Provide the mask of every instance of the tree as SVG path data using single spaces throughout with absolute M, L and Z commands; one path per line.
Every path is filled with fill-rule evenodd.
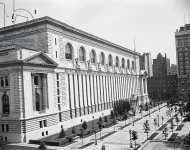
M 82 127 L 85 131 L 87 128 L 87 124 L 85 120 L 82 124 Z
M 76 134 L 76 130 L 75 127 L 72 127 L 72 132 L 71 130 L 72 134 Z
M 178 114 L 177 116 L 176 114 L 175 120 L 177 124 L 178 127 L 179 119 Z
M 173 119 L 171 119 L 170 126 L 171 131 L 172 129 L 172 134 L 173 132 L 174 126 Z
M 168 131 L 167 127 L 166 126 L 162 132 L 163 135 L 164 133 L 165 139 L 166 141 L 166 137 L 168 136 L 167 130 Z
M 135 143 L 135 149 L 136 147 L 136 140 L 138 139 L 137 132 L 133 130 L 132 133 L 132 139 Z
M 64 138 L 66 135 L 64 129 L 62 127 L 60 134 L 59 133 L 59 138 Z
M 112 119 L 114 119 L 115 115 L 113 110 L 111 110 L 110 117 Z
M 44 142 L 40 142 L 40 144 L 38 148 L 38 150 L 47 150 L 47 148 Z
M 104 122 L 107 123 L 108 121 L 108 119 L 106 115 L 104 118 Z
M 144 131 L 147 135 L 147 140 L 148 138 L 148 133 L 150 132 L 150 128 L 148 120 L 146 120 L 143 125 Z

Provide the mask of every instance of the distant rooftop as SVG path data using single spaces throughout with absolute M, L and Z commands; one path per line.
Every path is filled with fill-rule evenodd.
M 180 27 L 178 31 L 177 29 L 177 32 L 183 31 L 190 30 L 190 24 L 185 24 L 185 25 Z

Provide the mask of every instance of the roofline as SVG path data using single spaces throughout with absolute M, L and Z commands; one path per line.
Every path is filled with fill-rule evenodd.
M 107 40 L 103 39 L 99 37 L 86 32 L 79 29 L 73 27 L 67 24 L 52 18 L 51 18 L 47 16 L 43 17 L 31 20 L 26 22 L 20 23 L 13 25 L 8 26 L 1 28 L 0 29 L 0 33 L 2 33 L 6 32 L 11 31 L 25 27 L 28 27 L 32 25 L 42 24 L 44 23 L 51 24 L 55 26 L 57 26 L 63 28 L 63 29 L 80 35 L 91 39 L 100 43 L 102 43 L 112 47 L 114 47 L 121 50 L 125 52 L 128 52 L 134 55 L 142 56 L 141 55 L 141 53 L 134 51 L 133 51 L 129 49 L 124 47 L 117 44 L 115 44 Z

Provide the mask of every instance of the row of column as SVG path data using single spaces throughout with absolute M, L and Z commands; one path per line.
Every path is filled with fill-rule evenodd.
M 122 100 L 130 100 L 132 94 L 137 95 L 139 94 L 139 90 L 140 82 L 142 82 L 138 76 L 127 75 L 107 74 L 101 74 L 83 73 L 85 74 L 79 73 L 66 73 L 66 78 L 68 85 L 67 91 L 70 110 L 70 117 L 72 118 L 92 113 L 100 111 L 114 107 L 113 106 L 115 101 Z

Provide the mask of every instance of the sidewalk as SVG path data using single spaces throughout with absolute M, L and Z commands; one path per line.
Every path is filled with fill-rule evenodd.
M 101 133 L 101 134 L 103 138 L 100 141 L 100 132 L 96 133 L 96 136 L 98 145 L 94 145 L 95 137 L 95 135 L 92 135 L 88 137 L 83 139 L 83 145 L 81 139 L 75 139 L 77 140 L 73 143 L 64 147 L 47 146 L 49 150 L 50 149 L 62 149 L 66 150 L 75 149 L 83 149 L 87 150 L 87 149 L 91 150 L 96 149 L 94 150 L 101 149 L 102 144 L 106 145 L 106 150 L 108 149 L 112 149 L 120 147 L 128 147 L 130 143 L 129 142 L 129 129 L 138 129 L 138 132 L 143 132 L 141 128 L 142 128 L 142 122 L 149 118 L 150 119 L 152 119 L 152 117 L 156 117 L 157 114 L 159 114 L 158 109 L 158 107 L 150 109 L 151 117 L 149 117 L 149 113 L 143 112 L 143 114 L 139 113 L 137 113 L 135 117 L 136 123 L 135 121 L 135 126 L 132 126 L 133 117 L 132 117 L 127 120 L 126 121 L 126 125 L 128 126 L 125 126 L 125 121 L 119 121 L 115 126 L 112 126 L 108 128 L 104 128 Z M 20 146 L 19 150 L 24 149 L 28 148 L 27 149 L 35 150 L 38 146 L 39 145 L 29 144 L 17 144 L 14 146 Z M 17 150 L 15 147 L 10 145 L 3 148 L 6 150 L 13 150 L 11 149 Z M 146 135 L 142 134 L 144 136 L 140 136 L 140 140 L 137 142 L 140 143 L 143 141 L 144 141 Z M 164 103 L 160 108 L 164 113 L 165 109 L 162 108 L 166 105 Z M 1 150 L 2 147 L 0 147 L 0 150 Z M 152 123 L 151 126 L 152 128 Z

